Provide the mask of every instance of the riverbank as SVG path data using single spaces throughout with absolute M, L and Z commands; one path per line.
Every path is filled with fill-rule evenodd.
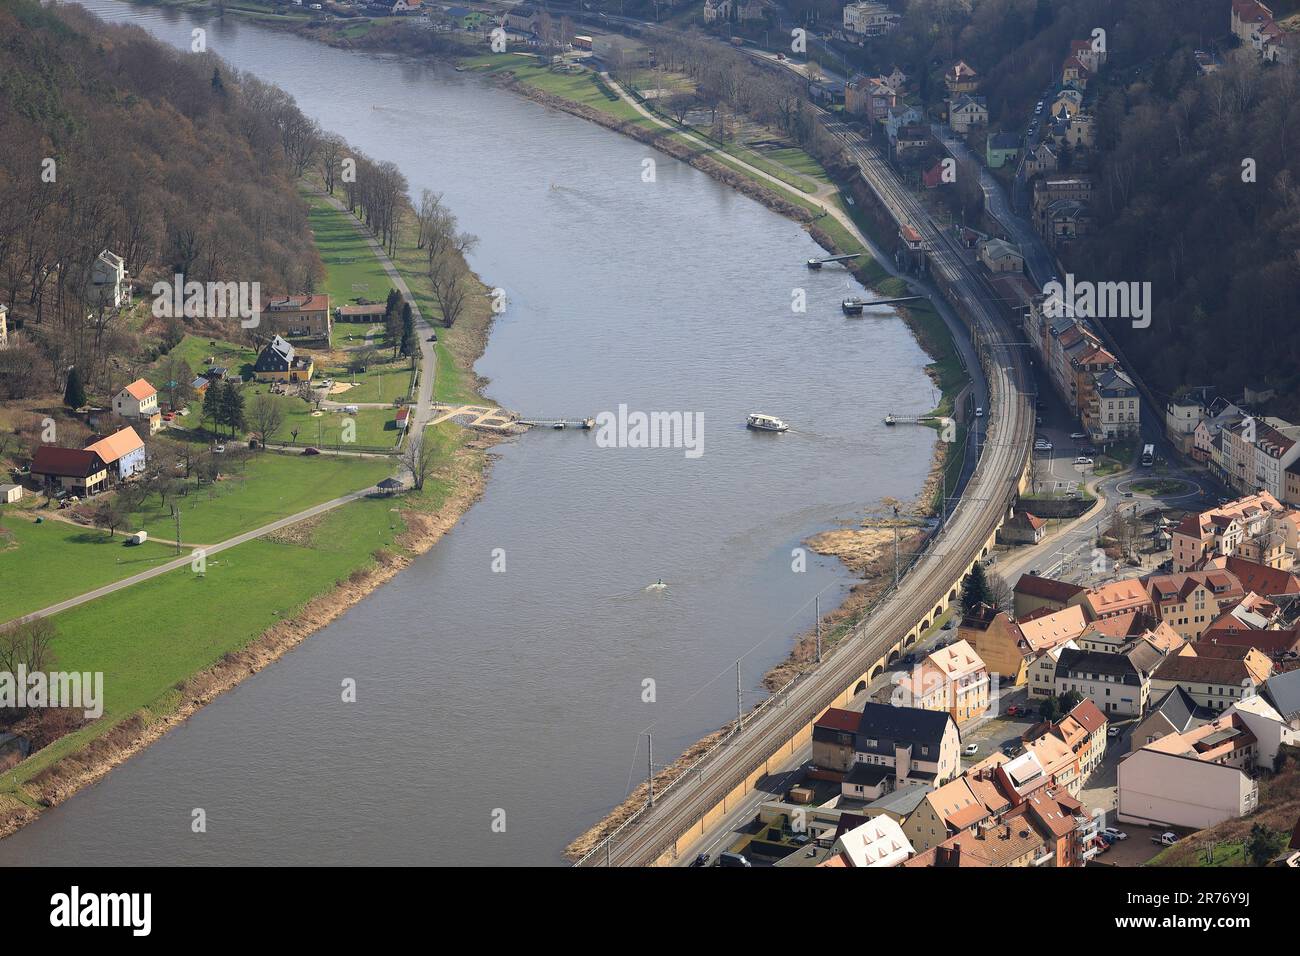
M 101 778 L 215 699 L 287 653 L 387 582 L 435 545 L 482 495 L 490 466 L 489 449 L 498 439 L 445 425 L 427 427 L 425 435 L 438 449 L 438 464 L 421 492 L 409 491 L 396 498 L 373 496 L 352 501 L 211 557 L 201 575 L 178 570 L 102 597 L 52 618 L 60 633 L 55 646 L 60 667 L 104 672 L 108 703 L 103 717 L 52 741 L 4 774 L 0 789 L 0 837 L 7 836 Z M 482 283 L 474 278 L 477 287 L 459 321 L 439 334 L 438 375 L 443 391 L 478 396 L 482 385 L 471 368 L 482 352 L 494 317 Z M 104 640 L 88 648 L 77 637 L 90 632 L 122 630 L 141 619 L 165 619 L 169 624 L 162 639 L 136 633 L 135 643 L 162 640 L 157 648 L 136 646 L 134 652 L 152 659 L 149 667 L 121 667 Z M 399 248 L 395 264 L 427 318 L 439 317 L 437 306 L 410 265 L 412 241 Z M 296 463 L 329 461 L 263 452 L 264 458 Z M 186 654 L 176 654 L 174 647 L 194 644 Z M 361 236 L 360 223 L 347 216 Z

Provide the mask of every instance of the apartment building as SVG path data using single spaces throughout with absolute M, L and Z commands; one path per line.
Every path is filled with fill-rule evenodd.
M 1124 652 L 1115 654 L 1095 651 L 1063 650 L 1059 656 L 1055 673 L 1055 695 L 1073 692 L 1091 698 L 1108 718 L 1141 716 L 1150 697 L 1151 675 L 1157 665 L 1166 658 L 1148 644 L 1139 642 Z
M 966 640 L 958 640 L 953 644 L 928 654 L 898 686 L 906 695 L 911 706 L 928 710 L 945 711 L 960 725 L 983 715 L 989 707 L 991 681 L 985 663 Z
M 1195 642 L 1224 611 L 1240 602 L 1246 596 L 1241 584 L 1233 573 L 1223 570 L 1204 570 L 1150 576 L 1145 583 L 1157 619 L 1167 624 L 1185 640 Z

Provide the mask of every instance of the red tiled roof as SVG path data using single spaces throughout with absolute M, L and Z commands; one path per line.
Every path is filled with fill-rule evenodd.
M 815 726 L 842 732 L 855 733 L 862 718 L 861 714 L 856 712 L 839 708 L 830 708 L 815 721 Z
M 1244 589 L 1265 596 L 1270 596 L 1300 593 L 1300 582 L 1292 573 L 1272 568 L 1241 558 L 1231 556 L 1226 559 L 1227 570 L 1237 578 Z
M 32 474 L 50 475 L 60 477 L 75 477 L 84 478 L 101 470 L 105 467 L 98 454 L 90 449 L 73 449 L 50 445 L 41 445 L 36 452 L 31 468 Z
M 1047 600 L 1066 602 L 1085 589 L 1081 586 L 1028 574 L 1023 574 L 1015 585 L 1014 592 Z

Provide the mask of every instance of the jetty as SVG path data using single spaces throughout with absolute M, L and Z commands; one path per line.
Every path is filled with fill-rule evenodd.
M 809 258 L 806 263 L 808 268 L 812 270 L 820 270 L 824 264 L 848 261 L 858 258 L 862 253 L 855 253 L 849 254 L 819 258 Z
M 575 428 L 589 430 L 595 427 L 595 418 L 571 418 L 559 417 L 557 418 L 521 418 L 517 420 L 520 425 L 539 427 L 550 427 L 557 430 L 562 430 L 568 428 Z
M 899 416 L 889 412 L 884 419 L 884 425 L 891 426 L 898 424 L 927 424 L 937 422 L 942 422 L 945 420 L 944 416 L 933 415 L 917 416 Z

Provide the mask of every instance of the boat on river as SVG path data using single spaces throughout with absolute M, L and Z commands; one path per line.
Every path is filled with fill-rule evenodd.
M 789 429 L 789 425 L 779 418 L 763 414 L 749 414 L 747 421 L 747 427 L 754 430 L 774 432 L 784 432 Z

